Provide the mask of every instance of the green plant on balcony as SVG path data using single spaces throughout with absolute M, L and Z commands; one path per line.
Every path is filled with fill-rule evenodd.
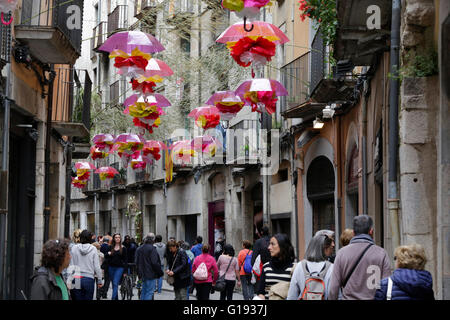
M 317 22 L 320 27 L 325 44 L 328 45 L 333 44 L 336 37 L 336 31 L 338 24 L 337 14 L 336 9 L 336 0 L 300 0 L 299 2 L 300 6 L 299 9 L 301 12 L 300 17 L 303 22 L 307 17 Z

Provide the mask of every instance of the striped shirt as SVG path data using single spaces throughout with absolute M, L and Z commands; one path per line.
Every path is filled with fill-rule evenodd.
M 263 270 L 260 281 L 259 288 L 257 294 L 263 294 L 267 300 L 269 297 L 268 293 L 271 286 L 276 284 L 280 282 L 286 282 L 290 283 L 291 279 L 291 273 L 294 263 L 290 263 L 280 268 L 276 268 L 271 261 L 263 264 Z

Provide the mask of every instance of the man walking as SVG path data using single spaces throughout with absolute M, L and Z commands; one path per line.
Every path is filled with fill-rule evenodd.
M 142 289 L 140 300 L 152 300 L 154 295 L 156 280 L 162 276 L 163 276 L 163 272 L 161 266 L 159 254 L 153 244 L 155 240 L 155 236 L 153 233 L 149 233 L 145 239 L 143 245 L 136 252 L 136 264 L 137 270 L 139 277 L 143 280 Z
M 339 295 L 339 290 L 342 289 L 342 300 L 372 300 L 381 279 L 385 278 L 391 275 L 391 267 L 389 258 L 385 250 L 374 243 L 373 238 L 373 221 L 369 215 L 361 215 L 354 218 L 353 223 L 354 236 L 348 245 L 338 251 L 335 261 L 329 291 L 329 300 L 337 300 Z
M 197 236 L 196 240 L 196 244 L 191 248 L 192 254 L 193 252 L 195 257 L 196 257 L 202 254 L 202 249 L 203 243 L 202 245 L 203 239 L 201 236 Z

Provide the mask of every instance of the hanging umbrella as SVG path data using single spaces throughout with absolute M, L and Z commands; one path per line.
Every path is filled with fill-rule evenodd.
M 187 115 L 195 119 L 195 124 L 199 127 L 204 129 L 215 128 L 219 124 L 220 120 L 220 113 L 217 107 L 209 105 L 207 105 L 200 107 L 196 108 Z
M 155 160 L 158 161 L 161 157 L 161 156 L 160 152 L 163 150 L 167 149 L 167 148 L 163 142 L 152 140 L 147 140 L 144 145 L 142 152 L 142 156 L 143 160 L 150 164 Z
M 131 54 L 133 50 L 137 48 L 142 52 L 147 53 L 154 53 L 159 52 L 165 50 L 163 46 L 153 35 L 149 34 L 139 31 L 122 31 L 114 34 L 107 39 L 103 45 L 99 47 L 99 50 L 111 53 L 115 50 L 119 50 L 125 52 L 123 53 Z
M 219 37 L 216 41 L 217 42 L 226 44 L 232 42 L 236 42 L 245 37 L 262 37 L 273 42 L 278 45 L 288 42 L 289 40 L 285 34 L 276 26 L 267 22 L 259 21 L 255 21 L 252 23 L 253 27 L 252 31 L 248 32 L 244 29 L 244 22 L 239 22 L 232 25 L 225 30 Z
M 173 75 L 173 72 L 171 68 L 164 62 L 158 59 L 153 58 L 149 60 L 147 65 L 143 74 L 144 77 L 155 77 L 153 76 L 167 77 Z
M 184 165 L 189 163 L 191 162 L 191 158 L 195 153 L 191 145 L 191 140 L 180 140 L 182 141 L 177 141 L 171 145 L 173 161 L 175 163 Z
M 117 151 L 125 154 L 130 155 L 134 154 L 136 151 L 140 151 L 143 147 L 143 143 L 141 139 L 138 135 L 129 133 L 124 133 L 119 135 L 118 135 L 114 141 L 115 145 Z
M 99 150 L 104 150 L 108 152 L 110 151 L 114 143 L 114 136 L 110 134 L 96 134 L 92 140 L 92 141 Z
M 194 151 L 204 153 L 202 154 L 207 154 L 210 156 L 214 156 L 216 153 L 221 147 L 221 145 L 217 138 L 207 135 L 203 135 L 205 136 L 200 136 L 193 139 L 192 139 L 191 143 L 191 147 L 192 147 Z
M 90 170 L 95 170 L 96 168 L 94 165 L 89 162 L 83 161 L 81 162 L 76 162 L 75 165 L 76 172 L 78 180 L 88 180 L 90 176 Z
M 161 107 L 166 107 L 171 106 L 171 104 L 169 100 L 162 95 L 160 94 L 143 95 L 133 94 L 124 101 L 124 106 L 127 107 L 137 103 L 145 103 L 158 106 Z
M 241 18 L 245 17 L 252 18 L 256 17 L 259 13 L 261 7 L 272 5 L 271 0 L 222 0 L 222 6 L 225 8 L 235 12 L 237 16 Z
M 115 175 L 119 174 L 119 173 L 115 168 L 107 166 L 108 167 L 101 167 L 99 168 L 94 172 L 99 174 L 99 178 L 103 181 L 107 179 L 113 179 Z
M 230 120 L 241 110 L 244 105 L 240 97 L 236 95 L 234 91 L 218 91 L 211 96 L 206 103 L 208 105 L 213 105 L 219 110 L 220 114 L 221 120 Z
M 238 95 L 246 102 L 246 104 L 251 106 L 253 111 L 262 112 L 264 106 L 269 115 L 275 112 L 276 108 L 277 96 L 284 96 L 289 95 L 287 91 L 281 83 L 275 80 L 269 79 L 253 79 L 245 81 L 239 86 L 235 92 Z
M 145 162 L 140 154 L 138 157 L 134 158 L 131 159 L 131 163 L 130 164 L 132 169 L 139 172 L 145 169 L 147 164 L 146 161 Z
M 82 189 L 83 188 L 87 185 L 87 180 L 81 180 L 77 177 L 72 177 L 72 179 L 71 183 L 74 187 Z

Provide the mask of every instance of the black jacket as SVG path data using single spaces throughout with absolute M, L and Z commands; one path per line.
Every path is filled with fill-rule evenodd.
M 270 242 L 270 238 L 269 236 L 265 236 L 255 241 L 251 262 L 253 266 L 258 255 L 261 255 L 261 261 L 263 265 L 271 260 L 270 251 L 269 253 L 268 247 Z
M 107 261 L 107 265 L 113 267 L 121 267 L 126 269 L 128 266 L 128 260 L 127 249 L 126 247 L 122 247 L 122 253 L 121 255 L 119 251 L 115 251 L 113 246 L 109 246 L 105 258 Z M 108 252 L 111 252 L 111 255 L 108 254 Z
M 169 252 L 167 258 L 167 268 L 174 272 L 175 279 L 174 286 L 175 289 L 182 288 L 189 286 L 191 278 L 191 271 L 190 266 L 188 262 L 188 257 L 185 251 L 178 249 L 175 255 Z M 176 256 L 176 261 L 175 259 Z M 173 270 L 172 268 L 173 265 Z
M 62 293 L 60 288 L 57 284 L 53 272 L 44 267 L 40 267 L 39 269 L 35 271 L 33 275 L 30 279 L 32 283 L 31 286 L 31 291 L 30 300 L 62 300 Z M 68 294 L 69 292 L 68 288 L 67 290 Z M 70 300 L 70 293 L 69 298 Z
M 150 280 L 160 278 L 163 274 L 159 255 L 155 247 L 151 244 L 143 244 L 136 252 L 135 261 L 138 275 L 141 279 L 146 280 Z

